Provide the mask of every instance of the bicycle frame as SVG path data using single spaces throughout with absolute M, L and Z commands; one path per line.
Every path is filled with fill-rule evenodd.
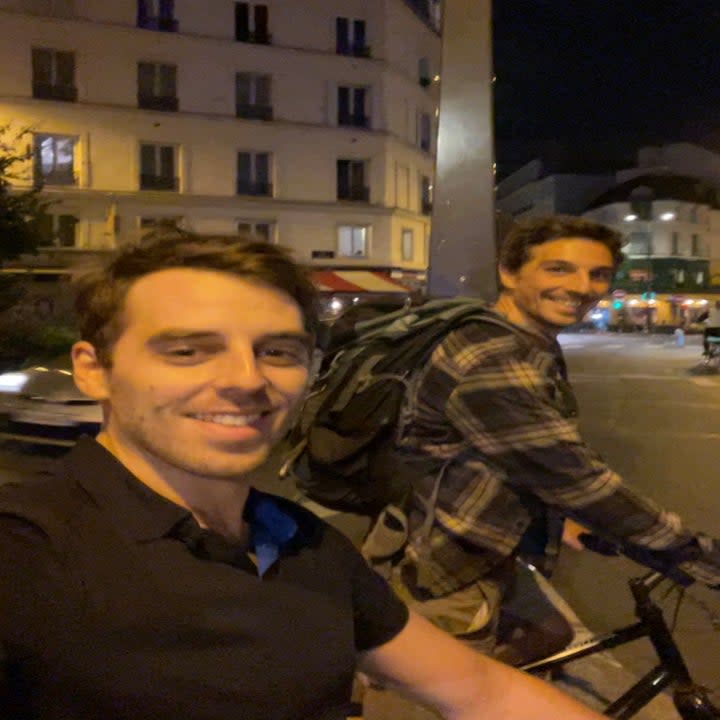
M 586 642 L 543 659 L 521 666 L 522 670 L 534 673 L 550 670 L 557 670 L 569 662 L 626 644 L 639 638 L 648 637 L 660 661 L 659 665 L 648 673 L 603 711 L 607 717 L 623 720 L 631 717 L 669 686 L 674 686 L 673 701 L 683 720 L 712 720 L 720 718 L 720 711 L 711 702 L 705 689 L 693 681 L 680 651 L 665 620 L 662 610 L 649 595 L 665 578 L 661 573 L 653 571 L 647 575 L 629 580 L 630 589 L 635 599 L 635 612 L 638 622 L 597 637 Z

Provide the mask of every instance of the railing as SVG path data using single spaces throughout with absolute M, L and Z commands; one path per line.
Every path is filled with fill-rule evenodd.
M 44 173 L 38 167 L 34 175 L 35 185 L 55 185 L 72 186 L 76 185 L 77 180 L 75 175 L 71 169 L 65 170 L 54 170 Z
M 246 42 L 258 44 L 263 44 L 267 45 L 272 44 L 272 34 L 263 31 L 261 32 L 254 31 L 256 32 L 246 31 L 248 32 L 237 32 L 235 38 L 237 42 Z
M 349 126 L 368 128 L 369 126 L 369 117 L 365 115 L 361 115 L 340 110 L 338 113 L 338 125 Z
M 236 116 L 240 118 L 255 119 L 265 120 L 268 121 L 273 119 L 273 107 L 269 105 L 245 104 L 239 102 L 236 106 Z
M 39 99 L 58 100 L 68 102 L 77 102 L 77 88 L 73 86 L 63 85 L 55 85 L 44 83 L 33 83 L 33 97 Z
M 344 200 L 364 202 L 369 202 L 369 187 L 358 185 L 346 185 L 339 183 L 337 190 L 337 196 L 338 200 Z
M 139 17 L 136 25 L 140 28 L 157 31 L 170 32 L 177 32 L 179 27 L 177 19 L 164 17 Z
M 345 41 L 338 41 L 336 44 L 336 54 L 367 58 L 371 57 L 371 47 L 366 45 L 355 45 Z
M 150 174 L 140 174 L 140 190 L 152 190 L 177 191 L 179 186 L 178 178 L 176 177 Z
M 178 111 L 179 103 L 177 96 L 159 96 L 143 94 L 139 93 L 137 97 L 139 108 L 160 111 Z
M 238 180 L 237 185 L 237 194 L 240 195 L 263 196 L 272 197 L 273 191 L 273 187 L 272 183 L 266 182 L 255 182 L 242 180 Z

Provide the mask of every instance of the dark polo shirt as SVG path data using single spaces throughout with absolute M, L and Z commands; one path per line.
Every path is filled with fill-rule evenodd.
M 278 559 L 260 576 L 244 549 L 231 546 L 218 535 L 198 528 L 187 511 L 148 490 L 95 441 L 86 438 L 59 463 L 53 476 L 0 489 L 0 653 L 5 653 L 4 692 L 0 693 L 0 718 L 59 720 L 292 720 L 342 717 L 349 695 L 358 652 L 381 645 L 396 635 L 407 622 L 407 610 L 365 563 L 346 538 L 305 510 L 288 501 L 254 492 L 254 500 L 270 498 L 277 509 L 298 525 L 293 538 L 280 546 Z

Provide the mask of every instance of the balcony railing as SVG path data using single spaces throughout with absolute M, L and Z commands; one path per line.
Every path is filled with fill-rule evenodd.
M 170 32 L 177 32 L 179 27 L 177 19 L 164 17 L 139 17 L 136 25 L 140 28 L 157 31 Z
M 268 45 L 272 43 L 272 34 L 265 32 L 252 32 L 248 31 L 246 32 L 240 32 L 236 33 L 236 40 L 240 42 L 245 42 Z
M 139 108 L 160 111 L 170 111 L 177 112 L 179 105 L 178 98 L 174 96 L 158 96 L 139 93 L 137 97 Z
M 152 190 L 177 191 L 179 186 L 178 178 L 170 176 L 150 174 L 140 174 L 140 190 Z
M 273 187 L 272 183 L 266 182 L 255 182 L 243 180 L 238 180 L 237 185 L 237 194 L 240 195 L 263 196 L 272 197 L 273 191 Z
M 368 116 L 354 113 L 349 113 L 339 109 L 338 116 L 338 125 L 368 128 L 370 123 Z
M 371 50 L 370 46 L 363 45 L 351 44 L 344 40 L 341 40 L 336 43 L 336 54 L 368 58 L 371 56 Z
M 40 168 L 36 168 L 34 172 L 34 183 L 36 186 L 49 185 L 55 185 L 74 186 L 77 182 L 77 178 L 71 169 L 58 169 L 47 172 L 43 172 Z
M 236 116 L 240 118 L 255 119 L 264 120 L 268 121 L 273 119 L 273 107 L 269 105 L 245 104 L 239 102 L 236 106 Z
M 63 85 L 55 85 L 44 83 L 36 83 L 33 83 L 33 98 L 55 100 L 69 102 L 77 102 L 77 88 L 73 86 Z
M 338 200 L 345 200 L 363 202 L 369 202 L 369 188 L 361 185 L 346 185 L 343 183 L 338 183 L 337 196 Z

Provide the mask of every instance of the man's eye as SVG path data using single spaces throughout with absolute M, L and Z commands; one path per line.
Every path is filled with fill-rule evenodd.
M 274 365 L 288 366 L 293 365 L 307 365 L 309 361 L 309 356 L 307 348 L 302 345 L 293 346 L 267 346 L 259 350 L 258 356 L 267 362 Z

